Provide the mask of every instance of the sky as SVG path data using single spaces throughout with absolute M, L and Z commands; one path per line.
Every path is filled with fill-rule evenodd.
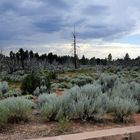
M 89 58 L 94 57 L 106 58 L 110 52 L 114 58 L 123 58 L 127 52 L 131 58 L 135 58 L 140 55 L 140 0 L 74 0 L 10 0 L 0 0 L 0 48 L 2 48 L 3 52 L 7 54 L 11 50 L 15 51 L 21 48 L 35 51 L 41 53 L 39 54 L 52 52 L 61 55 L 73 55 L 73 30 L 75 25 L 76 34 L 77 38 L 77 51 L 80 58 L 83 54 Z

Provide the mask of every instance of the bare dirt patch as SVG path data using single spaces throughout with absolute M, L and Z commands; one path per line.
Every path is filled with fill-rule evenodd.
M 0 132 L 0 140 L 20 140 L 33 138 L 37 138 L 51 136 L 55 136 L 63 134 L 69 134 L 83 132 L 99 130 L 111 128 L 121 127 L 128 126 L 140 125 L 140 114 L 136 114 L 138 115 L 134 115 L 133 119 L 134 117 L 135 122 L 127 123 L 128 124 L 115 123 L 110 120 L 106 120 L 105 122 L 100 122 L 96 123 L 92 121 L 88 122 L 87 121 L 83 122 L 78 120 L 69 122 L 71 123 L 71 128 L 69 131 L 60 133 L 58 129 L 58 125 L 57 122 L 41 122 L 37 115 L 31 119 L 33 120 L 31 121 L 26 123 L 14 124 L 7 126 L 9 127 L 5 129 Z

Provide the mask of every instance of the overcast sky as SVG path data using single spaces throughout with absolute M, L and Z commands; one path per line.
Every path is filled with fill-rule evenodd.
M 99 57 L 103 58 L 112 52 L 113 58 L 124 57 L 125 53 L 129 53 L 131 57 L 135 57 L 140 56 L 140 0 L 0 0 L 0 46 L 6 53 L 10 50 L 16 50 L 21 47 L 25 49 L 31 49 L 37 52 L 38 51 L 41 53 L 47 53 L 51 51 L 60 55 L 68 54 L 72 55 L 72 35 L 74 24 L 76 27 L 78 53 L 81 57 L 84 53 L 86 57 Z

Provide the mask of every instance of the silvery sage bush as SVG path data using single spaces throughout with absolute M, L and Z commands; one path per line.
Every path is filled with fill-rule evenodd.
M 43 85 L 39 86 L 41 87 L 37 87 L 33 93 L 35 96 L 39 96 L 40 94 L 47 93 L 47 86 Z
M 3 116 L 7 119 L 5 120 L 3 121 L 10 122 L 16 122 L 29 120 L 27 119 L 29 118 L 32 108 L 35 107 L 35 104 L 31 101 L 27 99 L 20 97 L 11 97 L 6 99 L 5 99 L 1 101 L 0 102 L 0 107 L 2 111 L 0 113 L 1 113 L 0 116 Z
M 61 110 L 61 100 L 59 98 L 61 97 L 57 97 L 55 94 L 49 95 L 45 94 L 47 95 L 43 94 L 45 95 L 41 95 L 39 98 L 39 105 L 41 105 L 41 112 L 43 117 L 48 120 L 57 120 L 57 113 L 58 115 L 60 108 Z
M 93 83 L 81 87 L 77 86 L 65 91 L 63 95 L 61 97 L 57 97 L 55 94 L 49 95 L 41 95 L 38 100 L 39 100 L 40 104 L 41 112 L 45 118 L 49 119 L 50 120 L 58 120 L 62 118 L 75 119 L 87 120 L 91 119 L 94 120 L 98 120 L 103 119 L 104 115 L 108 113 L 113 115 L 116 120 L 124 122 L 130 119 L 131 116 L 138 111 L 139 105 L 138 107 L 139 95 L 139 89 L 140 85 L 136 83 L 132 82 L 128 82 L 115 76 L 111 76 L 107 75 L 107 77 L 105 76 L 99 79 Z
M 46 93 L 41 94 L 38 98 L 38 103 L 39 107 L 42 107 L 46 102 L 50 102 L 50 100 L 53 100 L 57 97 L 55 93 L 50 94 Z
M 93 78 L 89 76 L 85 75 L 80 75 L 76 77 L 75 77 L 69 81 L 74 85 L 83 86 L 85 85 L 93 82 Z
M 98 80 L 97 82 L 101 85 L 102 92 L 104 93 L 108 91 L 113 89 L 114 85 L 117 84 L 117 78 L 119 78 L 115 75 L 102 74 Z
M 55 95 L 41 95 L 38 100 L 40 103 L 41 101 L 41 111 L 43 116 L 50 120 L 58 120 L 64 117 L 66 118 L 73 119 L 79 119 L 83 120 L 94 119 L 94 120 L 101 119 L 102 117 L 105 113 L 105 106 L 102 105 L 103 102 L 102 102 L 104 98 L 105 104 L 106 102 L 103 94 L 101 94 L 101 90 L 97 88 L 100 88 L 100 86 L 95 89 L 95 85 L 91 85 L 90 92 L 89 94 L 86 94 L 86 89 L 88 89 L 87 86 L 85 86 L 81 88 L 77 86 L 72 88 L 71 89 L 66 91 L 62 96 L 58 97 Z M 89 84 L 88 86 L 90 86 Z M 93 95 L 94 94 L 96 95 Z
M 0 101 L 0 129 L 3 128 L 8 121 L 9 111 L 7 107 L 2 103 Z
M 119 97 L 114 97 L 116 98 L 111 99 L 109 105 L 109 107 L 108 108 L 111 113 L 113 113 L 113 115 L 117 121 L 121 122 L 125 122 L 129 121 L 131 116 L 138 111 L 138 106 L 137 101 L 132 99 L 124 98 L 123 99 Z

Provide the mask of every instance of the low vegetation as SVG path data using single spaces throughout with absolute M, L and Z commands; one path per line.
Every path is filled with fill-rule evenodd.
M 114 116 L 116 120 L 118 120 L 122 122 L 127 121 L 128 118 L 132 115 L 137 112 L 139 108 L 138 103 L 138 101 L 136 97 L 140 96 L 140 92 L 139 87 L 140 85 L 134 82 L 132 83 L 126 83 L 126 81 L 115 76 L 102 75 L 99 79 L 92 84 L 88 84 L 82 87 L 76 86 L 70 89 L 71 90 L 66 90 L 62 96 L 58 97 L 54 94 L 50 95 L 44 94 L 39 96 L 39 102 L 41 105 L 41 112 L 43 116 L 44 117 L 49 120 L 58 120 L 65 117 L 74 120 L 72 119 L 90 120 L 88 119 L 94 120 L 98 120 L 103 119 L 104 115 L 108 113 L 110 113 Z
M 11 97 L 6 99 L 5 99 L 1 101 L 0 102 L 0 125 L 7 125 L 5 124 L 9 122 L 14 123 L 12 122 L 27 121 L 29 119 L 32 108 L 36 107 L 35 106 L 35 104 L 31 101 L 27 99 L 20 97 Z
M 2 128 L 6 127 L 10 124 L 22 122 L 25 122 L 33 118 L 33 114 L 38 114 L 34 117 L 42 121 L 57 122 L 57 129 L 58 133 L 64 133 L 70 131 L 72 122 L 76 121 L 85 122 L 90 121 L 98 123 L 99 122 L 105 122 L 107 117 L 111 118 L 110 120 L 116 123 L 120 122 L 123 123 L 127 123 L 131 121 L 134 114 L 140 112 L 140 84 L 138 80 L 140 76 L 138 71 L 130 70 L 130 76 L 125 76 L 128 74 L 126 70 L 121 71 L 117 68 L 112 70 L 104 67 L 100 68 L 91 68 L 91 67 L 87 69 L 87 74 L 85 68 L 77 70 L 68 70 L 64 72 L 51 72 L 47 70 L 39 70 L 25 73 L 25 74 L 22 73 L 25 77 L 20 81 L 18 86 L 16 88 L 16 81 L 15 86 L 11 86 L 11 81 L 13 85 L 15 80 L 4 80 L 4 75 L 1 79 L 0 86 L 0 127 Z M 17 72 L 15 75 L 20 75 L 21 72 Z M 21 86 L 19 89 L 19 84 Z M 60 92 L 62 94 L 57 94 Z

